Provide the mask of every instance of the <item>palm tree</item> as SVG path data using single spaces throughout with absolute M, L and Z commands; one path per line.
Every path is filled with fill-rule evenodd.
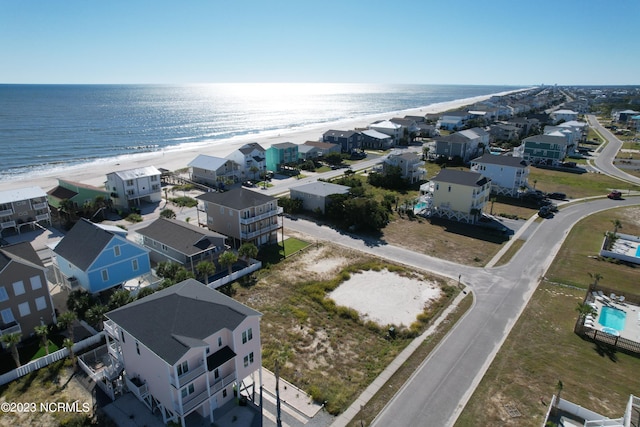
M 256 178 L 256 174 L 259 170 L 259 169 L 256 165 L 252 165 L 249 169 L 249 171 L 253 173 L 253 177 L 255 181 Z
M 75 313 L 71 311 L 68 311 L 58 316 L 57 322 L 60 327 L 67 330 L 69 338 L 73 343 L 74 340 L 74 327 L 73 325 L 77 317 Z
M 89 323 L 94 326 L 99 330 L 103 330 L 104 314 L 108 311 L 108 307 L 104 305 L 100 304 L 96 304 L 89 308 L 86 313 L 86 317 Z
M 247 264 L 249 267 L 249 259 L 257 256 L 258 252 L 258 248 L 254 244 L 250 242 L 245 242 L 247 243 L 242 244 L 238 250 L 238 254 Z
M 205 282 L 205 286 L 209 284 L 209 277 L 215 273 L 216 269 L 215 264 L 209 261 L 200 261 L 196 266 L 196 270 L 200 276 L 204 278 Z
M 597 314 L 597 312 L 592 306 L 587 303 L 582 302 L 584 303 L 578 303 L 575 309 L 575 310 L 579 313 L 580 317 L 581 322 L 585 317 L 589 315 L 593 315 Z
M 238 259 L 238 257 L 234 252 L 230 251 L 226 251 L 220 255 L 218 260 L 221 266 L 229 268 L 228 269 L 228 274 L 231 275 L 232 273 L 232 269 L 233 265 Z
M 41 338 L 42 345 L 44 346 L 47 355 L 49 355 L 48 336 L 48 332 L 49 330 L 47 325 L 39 325 L 34 328 L 35 333 Z
M 159 215 L 161 218 L 174 219 L 176 218 L 176 214 L 175 213 L 172 209 L 166 208 L 161 211 Z
M 617 233 L 620 228 L 622 228 L 622 224 L 620 220 L 616 219 L 612 220 L 612 222 L 614 225 L 614 231 L 613 233 L 615 238 L 617 234 Z
M 589 271 L 588 275 L 593 279 L 593 286 L 596 287 L 597 287 L 599 280 L 600 280 L 604 277 L 599 273 L 590 273 Z
M 13 358 L 17 368 L 21 366 L 19 354 L 18 346 L 23 336 L 19 333 L 12 333 L 10 334 L 5 334 L 0 336 L 0 340 L 6 347 L 10 349 Z
M 65 338 L 63 342 L 63 346 L 69 351 L 69 356 L 72 362 L 73 369 L 75 370 L 76 368 L 76 360 L 75 355 L 73 349 L 74 341 L 68 338 Z
M 132 298 L 129 291 L 125 289 L 119 289 L 112 294 L 109 299 L 108 306 L 110 310 L 112 310 L 123 306 L 131 302 Z

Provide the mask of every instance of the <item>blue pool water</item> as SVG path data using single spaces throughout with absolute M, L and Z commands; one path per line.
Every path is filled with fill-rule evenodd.
M 638 246 L 636 252 L 636 257 L 640 257 L 640 246 Z
M 620 310 L 610 307 L 603 307 L 598 321 L 602 326 L 614 329 L 618 331 L 624 330 L 626 314 L 624 311 Z
M 425 208 L 426 208 L 427 204 L 423 202 L 420 202 L 414 205 L 414 210 L 421 210 Z

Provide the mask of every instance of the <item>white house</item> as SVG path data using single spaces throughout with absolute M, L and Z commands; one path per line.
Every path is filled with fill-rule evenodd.
M 383 120 L 385 121 L 376 122 L 368 125 L 368 129 L 373 130 L 388 135 L 393 138 L 393 141 L 396 145 L 402 136 L 402 125 L 393 122 L 389 120 Z
M 106 190 L 110 193 L 110 197 L 115 208 L 127 209 L 133 206 L 139 206 L 142 202 L 153 203 L 161 201 L 161 174 L 159 170 L 153 166 L 144 167 L 108 173 L 105 185 Z
M 486 154 L 471 161 L 471 171 L 480 173 L 491 180 L 491 192 L 497 194 L 515 197 L 521 189 L 528 187 L 529 166 L 525 159 L 518 157 Z
M 400 168 L 402 178 L 407 179 L 411 184 L 425 179 L 426 173 L 424 166 L 424 162 L 419 155 L 413 152 L 405 152 L 407 153 L 395 154 L 391 154 L 384 160 L 383 167 L 383 171 L 386 171 L 389 166 L 398 167 Z
M 310 211 L 320 210 L 324 214 L 327 206 L 330 201 L 329 196 L 337 194 L 347 194 L 351 187 L 320 181 L 319 181 L 309 183 L 290 188 L 290 195 L 291 199 L 295 199 L 302 200 L 303 204 L 303 209 Z
M 551 117 L 554 121 L 554 123 L 557 123 L 561 121 L 573 121 L 577 120 L 579 113 L 576 112 L 571 110 L 561 109 L 562 110 L 557 110 L 552 112 L 550 115 Z
M 262 386 L 261 370 L 260 313 L 193 279 L 189 279 L 107 313 L 104 325 L 110 357 L 124 369 L 123 376 L 128 389 L 153 412 L 158 411 L 165 422 L 179 423 L 184 427 L 186 416 L 195 412 L 213 424 L 216 417 L 216 409 L 236 398 L 236 392 L 248 397 L 250 405 L 254 405 L 257 390 Z
M 453 130 L 457 130 L 463 127 L 465 122 L 472 117 L 468 112 L 464 111 L 450 111 L 448 112 L 442 113 L 440 120 L 438 122 L 438 126 L 440 129 Z
M 239 165 L 240 175 L 243 175 L 243 179 L 257 179 L 261 173 L 266 172 L 266 150 L 257 142 L 245 144 L 225 157 Z

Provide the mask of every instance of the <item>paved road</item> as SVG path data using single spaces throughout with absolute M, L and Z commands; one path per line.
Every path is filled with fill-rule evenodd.
M 595 160 L 595 167 L 603 173 L 620 179 L 626 182 L 638 184 L 640 180 L 636 177 L 625 172 L 619 169 L 613 165 L 613 160 L 620 149 L 622 148 L 623 144 L 616 136 L 607 129 L 601 126 L 594 115 L 587 115 L 587 119 L 591 127 L 599 132 L 608 142 L 603 148 L 598 150 L 600 153 Z

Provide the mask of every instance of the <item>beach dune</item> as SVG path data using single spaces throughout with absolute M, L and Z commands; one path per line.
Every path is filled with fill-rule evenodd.
M 250 135 L 224 140 L 215 140 L 209 145 L 173 150 L 168 149 L 158 152 L 144 154 L 104 161 L 87 165 L 72 166 L 62 171 L 53 172 L 18 180 L 8 181 L 0 181 L 0 191 L 33 186 L 38 186 L 47 191 L 56 186 L 58 178 L 103 187 L 107 173 L 147 166 L 153 166 L 173 171 L 179 169 L 187 167 L 188 163 L 199 154 L 206 154 L 211 156 L 224 157 L 248 142 L 257 142 L 266 149 L 273 144 L 283 142 L 291 142 L 299 144 L 309 141 L 316 141 L 322 138 L 323 133 L 331 129 L 342 130 L 351 130 L 357 128 L 362 128 L 377 120 L 387 119 L 409 115 L 423 116 L 455 109 L 488 99 L 493 96 L 501 96 L 518 91 L 511 91 L 496 94 L 463 99 L 434 104 L 420 108 L 383 113 L 359 118 L 319 124 L 300 129 L 289 129 L 254 135 Z

